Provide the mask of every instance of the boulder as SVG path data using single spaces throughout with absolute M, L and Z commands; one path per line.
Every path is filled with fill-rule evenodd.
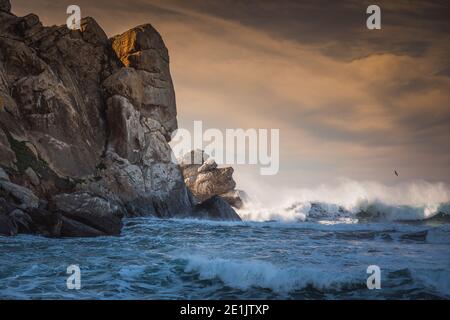
M 192 202 L 196 204 L 194 211 L 194 215 L 198 218 L 220 220 L 240 221 L 241 219 L 232 207 L 238 208 L 242 208 L 243 204 L 239 191 L 235 190 L 236 184 L 232 176 L 234 171 L 231 167 L 223 168 L 218 168 L 216 162 L 201 150 L 193 150 L 182 157 L 179 161 L 185 183 L 192 194 L 193 198 Z
M 30 218 L 32 222 L 29 226 L 29 230 L 31 234 L 36 234 L 41 235 L 47 237 L 60 237 L 62 224 L 61 216 L 59 213 L 40 208 L 34 208 L 30 210 L 27 210 L 27 213 Z
M 236 184 L 232 176 L 234 172 L 233 168 L 229 167 L 223 168 L 217 168 L 217 164 L 205 154 L 201 151 L 193 151 L 180 160 L 181 168 L 184 178 L 185 184 L 199 202 L 203 202 L 215 196 L 222 195 L 234 190 Z M 199 164 L 199 158 L 201 161 Z
M 241 221 L 241 219 L 235 211 L 225 200 L 218 196 L 215 196 L 196 206 L 194 212 L 194 216 L 198 218 L 211 220 L 232 221 Z
M 108 234 L 87 225 L 79 222 L 75 220 L 70 219 L 64 216 L 61 216 L 62 224 L 60 232 L 60 237 L 92 237 L 107 236 Z
M 61 194 L 52 198 L 51 209 L 54 211 L 60 212 L 64 217 L 77 222 L 108 235 L 119 235 L 122 227 L 122 218 L 125 212 L 123 207 L 117 204 L 86 192 L 78 192 L 80 193 L 66 194 Z M 76 230 L 76 226 L 72 225 L 63 230 Z

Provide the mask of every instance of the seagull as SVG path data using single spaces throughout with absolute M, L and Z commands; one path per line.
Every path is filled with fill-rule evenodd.
M 399 175 L 397 171 L 395 169 L 394 171 L 395 174 L 398 178 Z

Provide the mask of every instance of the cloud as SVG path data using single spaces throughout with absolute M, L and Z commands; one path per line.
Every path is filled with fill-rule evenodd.
M 134 1 L 94 2 L 80 1 L 83 10 L 93 14 L 110 36 L 140 23 L 151 22 L 161 32 L 170 52 L 172 73 L 176 87 L 180 125 L 189 128 L 194 120 L 204 120 L 205 126 L 223 128 L 281 128 L 281 176 L 270 178 L 279 183 L 310 184 L 337 177 L 392 182 L 399 179 L 391 174 L 395 168 L 401 172 L 401 180 L 417 179 L 450 181 L 450 92 L 450 79 L 445 72 L 450 66 L 448 54 L 450 47 L 448 28 L 442 13 L 443 2 L 407 1 L 382 1 L 383 29 L 380 33 L 365 29 L 364 3 L 348 0 L 339 6 L 333 2 L 263 1 Z M 38 4 L 51 2 L 33 1 L 33 7 L 49 22 L 56 17 L 64 22 L 64 10 L 61 18 Z M 24 2 L 21 11 L 30 6 Z M 242 172 L 255 169 L 242 167 Z

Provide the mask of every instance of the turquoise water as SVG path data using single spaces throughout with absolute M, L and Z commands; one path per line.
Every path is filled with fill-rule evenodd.
M 122 236 L 85 239 L 48 239 L 34 236 L 0 237 L 0 298 L 5 299 L 355 299 L 362 298 L 385 299 L 450 299 L 450 228 L 448 223 L 378 223 L 324 224 L 317 222 L 284 223 L 280 222 L 249 222 L 229 223 L 188 220 L 160 220 L 149 218 L 126 220 Z M 68 265 L 79 265 L 81 272 L 81 290 L 69 290 L 66 285 Z M 367 290 L 366 281 L 369 276 L 366 272 L 369 265 L 378 265 L 381 270 L 381 290 Z

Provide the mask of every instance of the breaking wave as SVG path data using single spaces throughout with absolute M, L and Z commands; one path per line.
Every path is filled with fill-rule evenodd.
M 246 203 L 245 209 L 240 210 L 239 213 L 244 220 L 255 221 L 269 221 L 273 220 L 290 222 L 309 221 L 316 221 L 324 223 L 357 223 L 363 221 L 420 221 L 432 219 L 441 219 L 450 223 L 450 189 L 445 183 L 429 183 L 424 181 L 393 186 L 387 186 L 373 182 L 358 182 L 347 180 L 342 180 L 330 185 L 324 185 L 314 188 L 278 191 L 266 190 L 259 188 Z M 273 195 L 279 195 L 276 200 Z
M 262 261 L 245 261 L 216 258 L 211 258 L 200 256 L 191 256 L 186 258 L 188 263 L 184 271 L 188 273 L 197 273 L 200 280 L 208 280 L 219 279 L 226 285 L 230 287 L 242 290 L 247 290 L 254 287 L 273 290 L 278 293 L 286 293 L 311 287 L 321 290 L 329 289 L 340 290 L 346 287 L 364 287 L 366 283 L 361 281 L 361 277 L 351 276 L 347 273 L 336 273 L 324 272 L 316 267 L 289 267 L 277 266 L 271 263 Z
M 184 257 L 187 262 L 185 273 L 195 274 L 201 280 L 219 280 L 226 286 L 244 291 L 254 288 L 267 289 L 279 294 L 286 294 L 308 290 L 316 290 L 320 292 L 334 292 L 367 290 L 366 283 L 366 274 L 360 270 L 353 270 L 349 272 L 333 272 L 328 269 L 322 269 L 318 266 L 279 266 L 265 261 L 237 260 L 199 256 Z M 396 286 L 399 280 L 411 284 L 419 282 L 425 287 L 434 289 L 447 297 L 450 293 L 450 278 L 446 269 L 430 270 L 412 270 L 407 268 L 388 271 L 383 283 L 385 287 Z M 396 279 L 391 282 L 389 279 Z

